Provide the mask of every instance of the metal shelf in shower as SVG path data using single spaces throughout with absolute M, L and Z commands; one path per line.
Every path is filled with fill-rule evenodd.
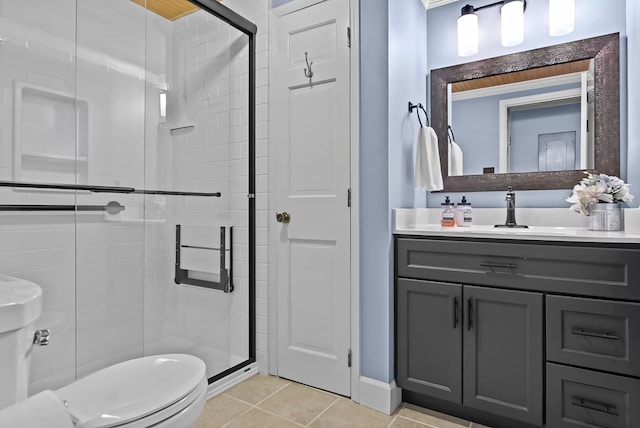
M 224 291 L 226 293 L 234 292 L 232 263 L 233 257 L 232 247 L 233 241 L 233 228 L 228 226 L 229 244 L 227 247 L 227 227 L 220 225 L 219 232 L 219 242 L 218 247 L 208 246 L 199 246 L 184 244 L 182 238 L 182 225 L 176 225 L 175 274 L 174 282 L 177 284 L 184 284 Z M 219 252 L 217 273 L 219 276 L 219 281 L 194 278 L 190 276 L 190 270 L 182 267 L 181 263 L 184 249 L 189 249 L 207 252 Z M 208 266 L 207 271 L 212 272 L 211 269 L 215 264 L 213 258 L 210 258 L 211 266 Z M 231 261 L 227 268 L 227 260 Z

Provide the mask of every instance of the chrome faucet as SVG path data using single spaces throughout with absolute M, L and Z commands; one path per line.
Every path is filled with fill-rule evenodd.
M 510 187 L 509 185 L 505 200 L 506 202 L 507 213 L 506 220 L 504 225 L 495 225 L 495 227 L 504 227 L 525 228 L 529 227 L 526 225 L 518 225 L 515 218 L 516 196 L 511 185 Z

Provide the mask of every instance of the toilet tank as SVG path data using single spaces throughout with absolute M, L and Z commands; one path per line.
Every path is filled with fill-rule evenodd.
M 27 393 L 30 353 L 34 336 L 34 323 L 40 315 L 42 310 L 42 290 L 38 285 L 23 279 L 7 276 L 0 274 L 0 409 L 27 398 Z

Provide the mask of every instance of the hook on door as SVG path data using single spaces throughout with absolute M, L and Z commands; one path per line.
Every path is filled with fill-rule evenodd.
M 305 61 L 307 65 L 307 68 L 304 69 L 304 74 L 309 80 L 309 84 L 313 83 L 312 82 L 313 72 L 311 67 L 313 63 L 314 62 L 309 62 L 308 57 L 308 52 L 305 52 Z

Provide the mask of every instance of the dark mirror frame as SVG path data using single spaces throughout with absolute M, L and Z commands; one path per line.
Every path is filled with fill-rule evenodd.
M 505 190 L 509 185 L 518 190 L 570 189 L 584 177 L 583 170 L 553 171 L 518 173 L 448 176 L 448 141 L 447 136 L 448 114 L 448 85 L 456 82 L 581 60 L 594 58 L 594 111 L 595 123 L 593 127 L 594 137 L 594 168 L 588 171 L 620 176 L 620 86 L 619 77 L 620 63 L 619 32 L 606 35 L 468 63 L 437 69 L 431 71 L 431 103 L 432 125 L 438 137 L 438 143 L 444 187 L 443 191 L 457 192 Z

